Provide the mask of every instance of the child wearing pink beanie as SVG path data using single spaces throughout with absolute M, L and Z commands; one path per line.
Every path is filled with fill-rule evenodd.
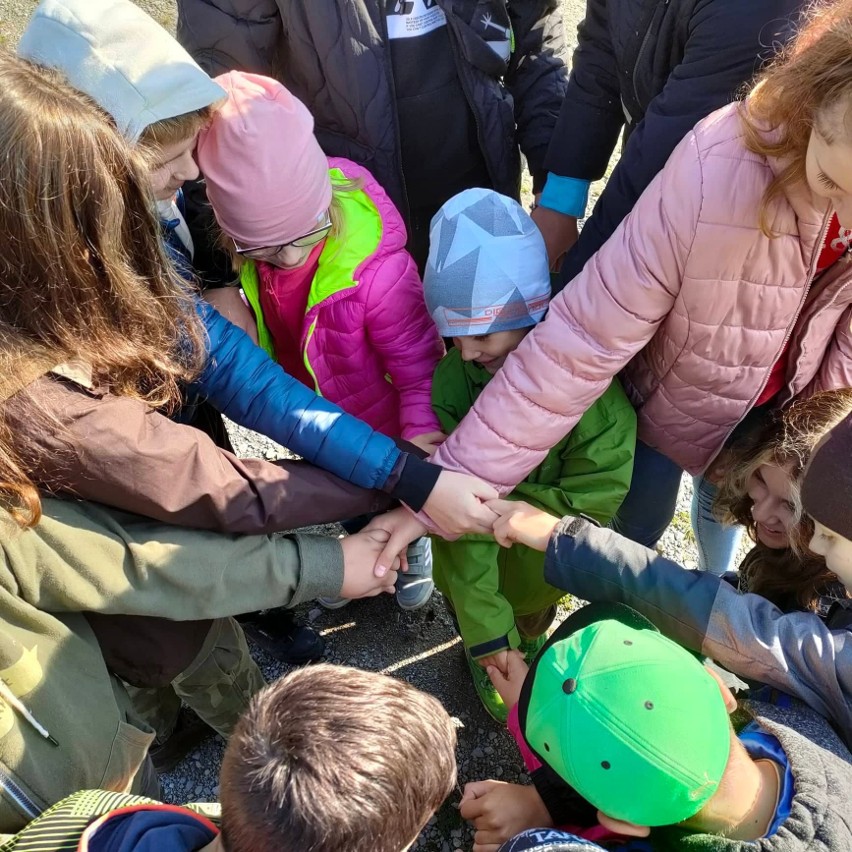
M 346 159 L 326 158 L 313 134 L 313 120 L 306 107 L 277 81 L 256 75 L 232 71 L 216 79 L 227 93 L 227 100 L 198 140 L 197 158 L 207 183 L 208 197 L 240 273 L 240 283 L 255 313 L 261 345 L 286 368 L 322 395 L 385 434 L 404 437 L 430 451 L 440 429 L 430 403 L 432 373 L 442 354 L 442 344 L 426 309 L 421 283 L 413 262 L 404 249 L 406 237 L 400 214 L 366 169 Z
M 255 315 L 259 342 L 290 374 L 385 435 L 408 439 L 430 454 L 444 437 L 431 406 L 431 379 L 444 347 L 426 308 L 422 286 L 415 264 L 405 250 L 406 230 L 399 212 L 368 170 L 344 158 L 326 158 L 313 134 L 313 118 L 303 104 L 274 79 L 232 71 L 216 79 L 227 93 L 227 100 L 198 138 L 197 161 L 207 183 L 208 197 L 240 276 L 240 285 Z

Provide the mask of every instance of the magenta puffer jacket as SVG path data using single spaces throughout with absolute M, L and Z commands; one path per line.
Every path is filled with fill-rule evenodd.
M 332 181 L 361 180 L 363 189 L 339 193 L 344 226 L 339 244 L 329 238 L 319 257 L 319 266 L 312 282 L 301 331 L 300 352 L 318 393 L 385 435 L 409 439 L 441 428 L 431 406 L 432 376 L 445 348 L 425 305 L 422 283 L 414 262 L 405 250 L 406 232 L 400 213 L 367 169 L 343 158 L 328 158 Z M 253 290 L 259 286 L 253 265 L 245 265 L 241 280 L 249 300 L 259 309 Z M 264 266 L 262 287 L 275 290 L 277 269 Z
M 816 265 L 830 216 L 827 204 L 802 184 L 771 204 L 768 221 L 777 237 L 767 238 L 757 225 L 762 195 L 781 165 L 745 149 L 739 110 L 737 103 L 711 114 L 684 139 L 618 230 L 552 303 L 546 319 L 521 343 L 433 459 L 444 467 L 476 474 L 506 493 L 511 490 L 575 424 L 583 412 L 619 373 L 638 412 L 639 437 L 693 474 L 709 466 L 736 425 L 753 406 L 789 339 L 788 368 L 780 402 L 818 390 L 852 386 L 852 265 L 847 254 L 814 281 Z

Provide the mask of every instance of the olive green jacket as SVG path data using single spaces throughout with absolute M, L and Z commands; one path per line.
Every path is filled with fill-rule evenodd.
M 4 512 L 0 517 L 0 678 L 57 742 L 56 746 L 43 737 L 19 710 L 0 699 L 0 833 L 13 833 L 54 803 L 78 790 L 97 788 L 119 792 L 138 792 L 134 782 L 154 733 L 134 715 L 128 695 L 118 680 L 107 672 L 98 644 L 82 612 L 156 616 L 179 621 L 217 618 L 276 605 L 292 605 L 321 596 L 338 596 L 343 580 L 343 553 L 337 539 L 308 536 L 233 536 L 169 526 L 91 503 L 44 499 L 44 516 L 35 528 L 21 532 Z

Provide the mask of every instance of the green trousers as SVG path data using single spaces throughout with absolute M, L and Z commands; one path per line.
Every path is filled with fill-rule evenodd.
M 252 698 L 265 684 L 262 673 L 252 658 L 241 626 L 232 617 L 215 620 L 199 653 L 192 663 L 166 687 L 155 689 L 140 688 L 127 685 L 135 710 L 157 733 L 157 741 L 163 742 L 174 730 L 183 701 L 218 733 L 227 738 Z

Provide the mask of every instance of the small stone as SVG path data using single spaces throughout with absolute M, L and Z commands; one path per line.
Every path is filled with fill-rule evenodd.
M 493 740 L 497 738 L 498 734 L 494 731 L 490 731 L 488 736 L 489 740 Z
M 488 746 L 486 747 L 485 747 L 484 751 L 486 755 L 490 755 L 494 754 L 494 750 L 492 747 Z
M 471 756 L 475 759 L 482 759 L 485 755 L 485 754 L 482 748 L 477 747 L 471 752 Z

